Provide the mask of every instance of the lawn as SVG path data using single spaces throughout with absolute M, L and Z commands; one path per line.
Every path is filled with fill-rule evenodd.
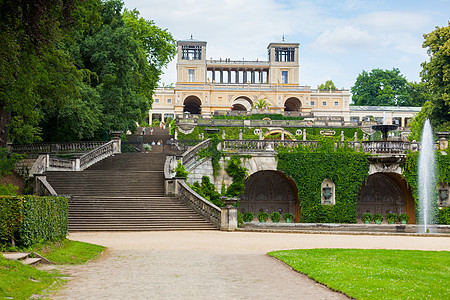
M 298 271 L 305 274 L 316 281 L 356 299 L 449 299 L 450 291 L 450 252 L 446 251 L 385 250 L 375 249 L 307 249 L 305 250 L 291 250 L 270 252 L 269 255 L 279 259 Z
M 0 299 L 27 299 L 34 295 L 42 295 L 51 290 L 53 290 L 64 284 L 64 276 L 55 270 L 51 271 L 43 271 L 31 266 L 28 266 L 16 261 L 9 261 L 0 256 Z M 21 250 L 25 252 L 36 252 L 48 259 L 56 264 L 82 264 L 94 258 L 102 252 L 105 248 L 101 246 L 68 240 L 64 240 L 59 242 L 41 244 L 25 249 Z

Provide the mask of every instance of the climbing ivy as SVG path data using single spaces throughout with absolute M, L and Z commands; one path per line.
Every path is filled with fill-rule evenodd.
M 420 215 L 419 199 L 418 182 L 418 172 L 419 152 L 415 152 L 407 154 L 405 165 L 404 164 L 403 176 L 412 190 L 415 203 L 415 208 L 416 216 Z M 450 155 L 444 155 L 437 151 L 436 154 L 436 182 L 437 184 L 441 182 L 450 183 Z M 438 223 L 445 225 L 450 225 L 450 224 L 443 224 L 444 221 L 439 221 L 440 220 L 448 220 L 448 218 L 440 218 L 439 213 L 445 214 L 446 210 L 440 212 L 437 205 L 437 201 L 433 201 L 432 216 L 431 222 L 435 223 L 440 222 Z M 438 199 L 437 198 L 437 192 L 434 198 Z M 437 185 L 435 190 L 437 191 Z
M 220 141 L 218 137 L 214 134 L 211 138 L 209 147 L 198 151 L 197 155 L 199 158 L 203 158 L 210 157 L 213 169 L 213 173 L 215 177 L 216 176 L 218 171 L 222 168 L 221 167 L 219 162 L 222 157 L 223 157 L 223 153 L 219 150 L 218 149 L 218 145 Z
M 233 178 L 232 183 L 228 187 L 226 191 L 225 195 L 231 197 L 238 197 L 244 193 L 245 186 L 244 181 L 247 175 L 247 169 L 242 164 L 241 160 L 241 156 L 237 155 L 233 155 L 229 160 L 227 166 L 224 170 Z
M 210 178 L 208 176 L 204 176 L 203 175 L 201 184 L 197 181 L 192 184 L 191 187 L 192 189 L 203 197 L 219 207 L 223 207 L 224 205 L 220 198 L 221 195 L 215 189 L 215 188 L 214 184 L 210 182 Z
M 335 148 L 333 142 L 324 140 L 321 142 L 321 146 L 315 149 L 311 149 L 306 147 L 298 147 L 287 149 L 279 149 L 278 157 L 278 170 L 282 171 L 296 182 L 301 209 L 301 217 L 300 221 L 306 223 L 312 222 L 313 223 L 356 223 L 356 211 L 357 193 L 368 176 L 369 164 L 367 155 L 346 147 L 340 148 Z M 331 206 L 321 205 L 321 183 L 327 178 L 331 180 L 335 183 L 335 194 L 336 204 Z

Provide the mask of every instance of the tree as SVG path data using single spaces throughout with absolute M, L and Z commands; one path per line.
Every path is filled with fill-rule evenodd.
M 365 71 L 358 75 L 354 86 L 351 88 L 353 104 L 355 105 L 368 106 L 410 106 L 412 103 L 412 99 L 408 91 L 408 83 L 405 77 L 401 75 L 399 70 L 395 68 L 391 70 L 374 69 L 369 73 Z
M 430 101 L 432 97 L 431 92 L 431 91 L 428 86 L 423 82 L 408 82 L 407 89 L 411 97 L 411 100 L 408 106 L 414 106 L 416 107 L 423 106 L 425 102 Z
M 5 146 L 8 139 L 14 142 L 31 142 L 39 139 L 41 131 L 38 125 L 42 115 L 38 107 L 44 102 L 50 102 L 59 103 L 64 100 L 65 95 L 73 91 L 68 82 L 73 71 L 67 58 L 58 51 L 55 46 L 65 29 L 69 28 L 72 21 L 71 14 L 77 0 L 33 0 L 25 1 L 3 0 L 0 5 L 0 58 L 0 146 Z M 45 71 L 48 66 L 58 69 L 64 69 L 61 73 L 62 84 L 57 93 L 52 93 L 52 81 L 57 74 Z
M 450 21 L 448 27 L 438 27 L 430 33 L 424 35 L 425 40 L 423 44 L 423 48 L 428 48 L 427 51 L 431 61 L 422 63 L 423 69 L 421 73 L 422 80 L 431 91 L 430 107 L 422 110 L 426 117 L 430 119 L 433 129 L 437 131 L 450 131 Z
M 336 90 L 335 84 L 334 84 L 332 80 L 328 80 L 324 83 L 326 84 L 322 84 L 319 86 L 319 90 Z

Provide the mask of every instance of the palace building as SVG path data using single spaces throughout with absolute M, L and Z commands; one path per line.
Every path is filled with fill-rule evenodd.
M 177 41 L 177 80 L 174 87 L 160 87 L 155 91 L 153 106 L 149 113 L 149 122 L 156 118 L 162 120 L 169 117 L 198 115 L 206 118 L 218 114 L 246 112 L 252 111 L 252 106 L 260 100 L 264 100 L 268 105 L 267 111 L 271 113 L 282 113 L 294 116 L 301 116 L 313 118 L 339 118 L 343 121 L 354 122 L 369 120 L 381 121 L 385 120 L 386 124 L 396 124 L 403 128 L 408 126 L 409 120 L 422 108 L 418 107 L 392 107 L 350 106 L 351 95 L 349 90 L 325 90 L 314 89 L 306 85 L 300 85 L 299 76 L 299 43 L 284 42 L 273 42 L 268 45 L 268 61 L 259 61 L 233 60 L 229 58 L 212 60 L 207 60 L 206 49 L 207 42 L 192 39 Z

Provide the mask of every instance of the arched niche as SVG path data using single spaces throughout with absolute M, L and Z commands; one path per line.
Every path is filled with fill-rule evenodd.
M 183 103 L 184 107 L 183 112 L 188 112 L 191 114 L 201 114 L 201 107 L 202 103 L 200 99 L 196 96 L 188 96 L 184 101 Z
M 239 210 L 242 212 L 252 212 L 255 216 L 260 212 L 267 211 L 269 214 L 276 211 L 280 212 L 283 216 L 284 213 L 290 213 L 294 215 L 294 219 L 298 222 L 300 214 L 300 209 L 297 189 L 294 181 L 286 176 L 283 172 L 268 170 L 255 172 L 246 179 L 244 193 L 239 204 Z
M 302 105 L 301 101 L 297 98 L 295 97 L 291 97 L 287 99 L 284 104 L 284 111 L 292 111 L 297 112 L 301 111 Z
M 253 103 L 250 98 L 249 98 L 245 96 L 240 96 L 233 101 L 231 106 L 232 108 L 232 110 L 243 111 L 251 111 Z

